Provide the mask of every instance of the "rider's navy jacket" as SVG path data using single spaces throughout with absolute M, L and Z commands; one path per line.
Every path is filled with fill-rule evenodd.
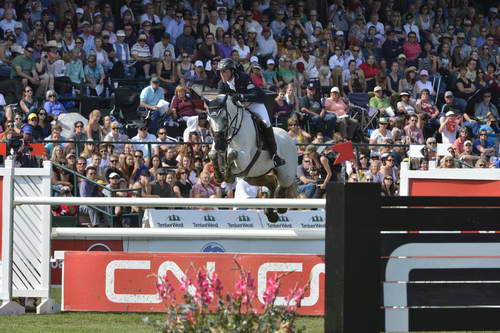
M 240 72 L 236 71 L 234 74 L 235 80 L 235 86 L 236 92 L 231 89 L 228 84 L 221 80 L 218 85 L 218 93 L 220 94 L 231 95 L 237 93 L 242 95 L 244 99 L 244 102 L 261 103 L 265 103 L 265 94 L 263 90 L 252 82 L 249 75 L 244 72 Z

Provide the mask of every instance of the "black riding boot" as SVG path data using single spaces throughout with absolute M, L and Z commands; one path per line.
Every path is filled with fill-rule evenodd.
M 285 160 L 282 159 L 277 153 L 277 147 L 272 125 L 271 127 L 265 128 L 264 133 L 265 139 L 268 145 L 270 153 L 272 157 L 275 167 L 279 167 L 285 164 Z

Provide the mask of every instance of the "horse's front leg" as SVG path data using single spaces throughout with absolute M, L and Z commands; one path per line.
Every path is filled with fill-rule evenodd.
M 222 173 L 220 167 L 219 159 L 221 154 L 217 151 L 213 149 L 209 152 L 208 156 L 209 158 L 212 162 L 214 169 L 214 176 L 217 183 L 221 183 L 225 180 Z
M 229 148 L 227 152 L 226 159 L 225 175 L 224 180 L 227 183 L 232 183 L 235 181 L 235 177 L 232 172 L 232 167 L 238 156 L 238 152 L 235 150 L 231 148 Z

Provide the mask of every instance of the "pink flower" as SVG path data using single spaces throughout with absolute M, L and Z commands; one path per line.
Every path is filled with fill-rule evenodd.
M 189 287 L 192 285 L 192 281 L 186 276 L 184 276 L 181 278 L 181 282 L 180 287 L 181 291 L 186 292 L 187 292 Z
M 266 306 L 272 305 L 274 302 L 276 298 L 278 291 L 279 287 L 278 278 L 277 274 L 274 274 L 272 277 L 267 280 L 266 290 L 264 291 L 263 296 L 264 301 Z

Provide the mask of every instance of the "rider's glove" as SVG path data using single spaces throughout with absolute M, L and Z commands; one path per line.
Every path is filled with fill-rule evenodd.
M 244 97 L 243 94 L 235 94 L 233 97 L 233 101 L 236 102 L 240 102 L 240 103 L 244 101 Z

